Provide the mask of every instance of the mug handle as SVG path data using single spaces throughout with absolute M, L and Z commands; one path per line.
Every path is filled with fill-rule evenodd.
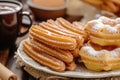
M 28 17 L 28 18 L 30 22 L 29 24 L 25 23 L 22 22 L 22 25 L 24 26 L 21 26 L 26 28 L 28 29 L 24 32 L 20 32 L 18 35 L 18 37 L 22 37 L 23 36 L 29 32 L 29 28 L 30 28 L 32 24 L 32 20 L 30 16 L 29 12 L 23 12 L 19 15 L 22 15 L 22 18 L 24 16 Z

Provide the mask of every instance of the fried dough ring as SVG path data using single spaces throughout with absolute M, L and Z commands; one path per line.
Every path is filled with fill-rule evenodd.
M 93 20 L 87 23 L 85 27 L 86 27 L 86 29 L 88 32 L 90 36 L 91 37 L 89 37 L 91 42 L 98 44 L 102 46 L 110 46 L 108 45 L 120 46 L 120 18 L 114 19 L 110 19 L 106 17 L 100 17 L 99 19 L 95 20 Z
M 120 34 L 119 33 L 109 34 L 101 32 L 99 32 L 92 30 L 91 32 L 90 30 L 90 35 L 91 35 L 102 38 L 107 39 L 120 39 Z
M 83 62 L 88 69 L 91 70 L 96 71 L 100 71 L 104 70 L 107 71 L 111 70 L 120 69 L 120 48 L 115 47 L 111 46 L 110 50 L 109 48 L 102 47 L 98 45 L 95 45 L 87 44 L 85 45 L 81 48 L 81 49 L 79 53 Z
M 107 46 L 105 45 L 110 46 L 120 46 L 120 39 L 112 39 L 108 40 L 110 39 L 105 39 L 92 36 L 90 36 L 90 41 L 94 43 L 98 44 L 102 46 Z
M 33 48 L 29 45 L 29 41 L 28 43 L 27 41 L 23 43 L 23 49 L 27 55 L 28 55 L 35 60 L 41 64 L 46 66 L 56 71 L 61 72 L 65 70 L 65 64 L 61 61 L 53 57 L 46 54 L 43 54 L 36 51 L 32 49 Z

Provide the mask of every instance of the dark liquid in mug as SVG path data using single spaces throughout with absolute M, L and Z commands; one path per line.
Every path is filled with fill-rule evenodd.
M 5 3 L 0 3 L 0 14 L 12 13 L 13 12 L 20 10 L 20 6 L 16 5 L 17 4 Z
M 19 12 L 19 10 L 22 8 L 18 5 L 13 3 L 7 3 L 1 2 L 0 5 L 0 50 L 2 50 L 8 48 L 9 48 L 14 45 L 14 44 L 16 40 L 17 34 L 19 32 L 19 28 L 20 20 L 22 19 L 18 18 L 21 16 L 18 16 Z

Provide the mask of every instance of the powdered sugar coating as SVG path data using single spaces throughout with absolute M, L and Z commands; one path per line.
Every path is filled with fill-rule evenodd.
M 112 34 L 116 33 L 120 33 L 120 18 L 112 19 L 102 16 L 103 17 L 98 18 L 100 19 L 89 21 L 88 24 L 89 24 L 91 28 L 89 29 L 92 30 L 101 31 L 107 33 L 112 33 Z
M 110 51 L 105 49 L 97 50 L 99 51 L 95 50 L 92 46 L 90 46 L 86 45 L 88 46 L 83 46 L 82 49 L 86 51 L 89 55 L 95 56 L 99 56 L 101 54 L 107 54 L 113 57 L 120 57 L 117 55 L 120 55 L 120 48 L 116 48 Z

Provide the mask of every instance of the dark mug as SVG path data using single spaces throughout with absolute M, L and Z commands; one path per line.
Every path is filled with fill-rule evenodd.
M 28 32 L 29 29 L 32 24 L 32 21 L 29 15 L 29 14 L 22 12 L 23 6 L 20 2 L 16 1 L 2 0 L 0 0 L 0 50 L 4 50 L 3 49 L 14 47 L 12 46 L 14 45 L 17 38 L 18 37 L 20 37 L 24 35 Z M 22 22 L 23 16 L 27 16 L 30 22 L 30 23 L 26 25 L 28 26 L 23 26 L 21 25 L 26 24 Z M 27 30 L 23 32 L 21 32 L 21 27 L 27 27 Z

